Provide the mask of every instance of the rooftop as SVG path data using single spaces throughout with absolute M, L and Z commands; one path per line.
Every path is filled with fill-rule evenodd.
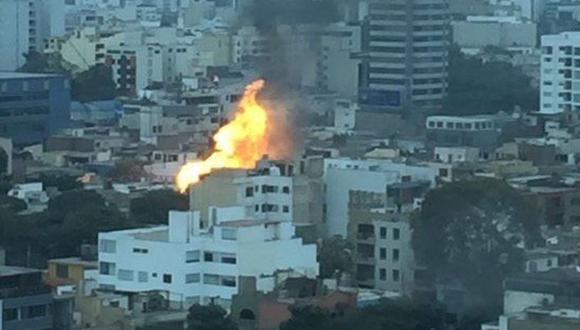
M 63 265 L 77 265 L 87 267 L 96 268 L 97 266 L 97 261 L 92 261 L 84 260 L 78 257 L 69 257 L 67 258 L 52 259 L 47 262 L 51 263 Z
M 30 268 L 21 267 L 13 266 L 8 266 L 0 265 L 0 277 L 28 274 L 41 272 L 39 271 L 41 270 Z
M 53 74 L 31 73 L 14 72 L 10 72 L 0 71 L 0 79 L 13 79 L 34 78 L 43 78 L 58 77 L 62 75 Z
M 273 224 L 277 224 L 281 222 L 282 221 L 264 220 L 251 220 L 248 219 L 244 220 L 236 220 L 223 222 L 216 225 L 216 226 L 225 227 L 251 227 L 255 226 Z

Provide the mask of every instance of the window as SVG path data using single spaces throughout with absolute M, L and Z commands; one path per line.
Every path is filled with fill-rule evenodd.
M 236 256 L 235 254 L 225 254 L 221 256 L 221 262 L 223 263 L 232 264 L 236 264 L 237 261 Z
M 380 258 L 381 260 L 385 260 L 386 258 L 386 248 L 380 248 Z
M 190 274 L 186 274 L 185 278 L 185 282 L 188 283 L 199 283 L 200 281 L 200 274 L 198 273 L 192 273 Z
M 26 318 L 30 318 L 43 317 L 47 315 L 47 306 L 45 305 L 35 305 L 33 306 L 28 306 L 26 309 Z
M 254 193 L 253 187 L 247 187 L 245 192 L 245 196 L 247 197 L 251 197 L 255 194 Z
M 99 242 L 99 250 L 100 252 L 109 253 L 116 253 L 116 242 L 115 240 L 101 239 Z
M 167 283 L 168 284 L 172 283 L 172 275 L 170 274 L 163 274 L 163 283 Z
M 283 213 L 289 213 L 289 206 L 283 206 Z
M 379 279 L 383 281 L 387 280 L 386 279 L 386 270 L 385 268 L 381 268 L 379 271 Z
M 229 287 L 235 287 L 236 285 L 236 280 L 234 276 L 223 276 L 221 279 L 221 285 Z
M 195 250 L 191 251 L 186 251 L 186 263 L 190 263 L 199 262 L 200 260 L 200 251 L 198 250 Z
M 204 261 L 208 262 L 212 262 L 214 261 L 214 257 L 212 252 L 205 252 L 204 255 Z
M 219 285 L 219 276 L 214 274 L 204 274 L 203 281 L 204 284 L 215 285 Z
M 128 281 L 133 281 L 134 277 L 134 272 L 131 270 L 119 269 L 118 276 L 119 280 Z
M 148 253 L 148 249 L 142 248 L 133 248 L 133 253 L 147 254 Z
M 442 177 L 448 177 L 449 173 L 448 169 L 446 168 L 443 168 L 439 169 L 439 176 Z
M 290 188 L 288 186 L 284 186 L 282 189 L 282 192 L 286 194 L 289 194 L 290 192 Z
M 68 278 L 69 276 L 69 270 L 67 265 L 62 265 L 58 264 L 60 265 L 56 265 L 56 277 L 59 278 Z
M 101 275 L 114 275 L 116 272 L 116 267 L 115 263 L 105 262 L 100 262 L 99 265 L 99 271 Z
M 16 308 L 8 308 L 3 310 L 3 320 L 6 321 L 10 321 L 17 320 L 18 318 L 18 309 Z
M 399 270 L 396 270 L 396 269 L 392 271 L 392 278 L 394 282 L 398 282 L 399 280 L 400 274 Z
M 228 228 L 223 228 L 221 232 L 221 238 L 224 240 L 236 240 L 237 238 L 237 231 L 236 229 Z
M 380 238 L 382 239 L 386 239 L 387 233 L 387 228 L 385 227 L 381 227 L 380 230 Z
M 400 252 L 399 249 L 393 249 L 392 254 L 393 261 L 399 261 L 400 256 Z
M 394 228 L 393 231 L 393 239 L 395 240 L 399 240 L 400 238 L 400 229 L 396 228 Z
M 139 271 L 138 274 L 138 282 L 144 283 L 148 282 L 148 273 L 143 271 Z
M 262 193 L 276 193 L 278 192 L 278 188 L 277 186 L 267 185 L 262 185 Z

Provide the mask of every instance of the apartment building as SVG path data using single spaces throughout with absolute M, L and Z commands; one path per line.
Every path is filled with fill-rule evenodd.
M 279 167 L 272 163 L 265 161 L 259 163 L 255 170 L 226 169 L 215 171 L 190 188 L 190 209 L 200 212 L 202 226 L 206 226 L 210 221 L 211 216 L 208 211 L 210 207 L 222 207 L 243 206 L 248 214 L 255 218 L 268 220 L 295 221 L 300 220 L 293 216 L 293 167 L 283 165 Z
M 18 330 L 22 329 L 33 330 L 44 330 L 53 328 L 53 316 L 51 313 L 51 308 L 54 301 L 49 287 L 43 284 L 42 279 L 42 272 L 39 270 L 19 267 L 5 266 L 0 266 L 0 329 L 5 330 Z
M 452 116 L 429 116 L 426 121 L 427 139 L 426 139 L 428 148 L 433 151 L 435 147 L 474 147 L 480 149 L 481 158 L 487 159 L 493 156 L 497 143 L 499 135 L 495 122 L 492 117 L 486 116 L 468 116 L 464 117 Z
M 580 32 L 565 32 L 555 35 L 544 35 L 541 39 L 542 50 L 541 71 L 540 100 L 540 112 L 550 114 L 566 111 L 580 111 Z
M 325 218 L 326 235 L 330 236 L 335 235 L 347 236 L 349 195 L 354 191 L 386 194 L 387 186 L 394 183 L 407 182 L 422 180 L 429 182 L 430 186 L 435 186 L 438 177 L 445 172 L 441 168 L 427 164 L 408 164 L 391 160 L 373 159 L 358 160 L 343 158 L 324 159 L 324 172 L 323 179 L 325 186 Z M 448 168 L 452 165 L 442 164 Z
M 171 303 L 181 306 L 199 303 L 203 304 L 216 303 L 228 308 L 231 302 L 231 297 L 238 292 L 240 276 L 256 277 L 258 289 L 267 292 L 274 288 L 275 272 L 283 270 L 291 270 L 309 278 L 315 278 L 318 274 L 318 264 L 316 260 L 316 246 L 303 244 L 302 239 L 295 236 L 295 228 L 290 221 L 280 221 L 260 219 L 247 214 L 245 207 L 231 207 L 210 209 L 212 223 L 202 228 L 199 212 L 170 212 L 168 226 L 111 232 L 99 234 L 99 285 L 102 290 L 133 293 L 155 290 L 165 292 Z

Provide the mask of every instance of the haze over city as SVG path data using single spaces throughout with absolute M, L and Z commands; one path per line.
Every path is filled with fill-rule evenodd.
M 0 330 L 580 330 L 580 0 L 0 0 Z

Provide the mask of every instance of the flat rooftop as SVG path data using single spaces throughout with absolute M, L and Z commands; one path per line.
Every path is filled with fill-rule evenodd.
M 218 224 L 215 226 L 222 227 L 250 227 L 262 225 L 273 224 L 277 224 L 282 222 L 283 221 L 267 220 L 245 219 L 240 219 L 242 220 L 225 221 Z
M 34 78 L 45 78 L 58 77 L 62 75 L 53 74 L 33 73 L 12 72 L 0 71 L 0 79 L 13 79 Z
M 30 268 L 21 267 L 13 266 L 8 266 L 0 265 L 0 277 L 12 276 L 19 275 L 35 273 L 41 272 L 41 270 Z
M 85 267 L 90 268 L 97 268 L 98 263 L 97 261 L 93 261 L 83 260 L 81 258 L 77 257 L 67 257 L 69 258 L 64 258 L 52 259 L 47 262 L 56 264 L 65 265 L 76 265 Z

